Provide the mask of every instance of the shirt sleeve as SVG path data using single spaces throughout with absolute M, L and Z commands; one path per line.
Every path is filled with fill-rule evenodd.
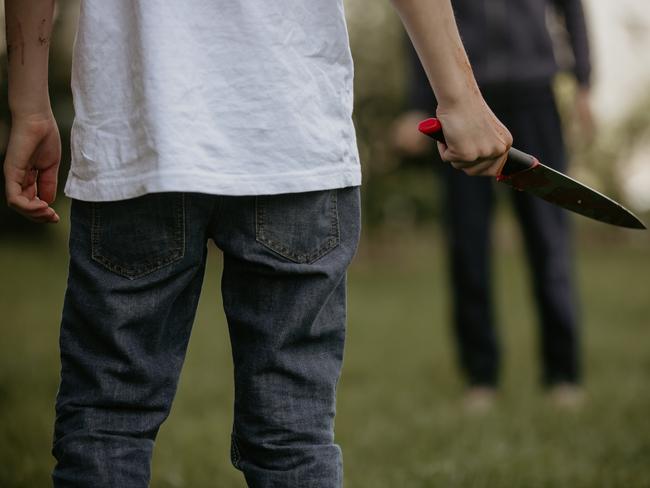
M 552 0 L 559 13 L 563 16 L 567 31 L 569 35 L 571 46 L 575 60 L 574 71 L 578 83 L 582 86 L 590 86 L 591 68 L 590 49 L 587 29 L 585 19 L 583 6 L 581 0 Z

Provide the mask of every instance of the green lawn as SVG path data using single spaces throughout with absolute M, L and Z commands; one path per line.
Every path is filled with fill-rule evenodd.
M 434 239 L 382 240 L 383 245 L 364 245 L 349 277 L 349 331 L 344 371 L 339 390 L 337 440 L 344 450 L 346 488 L 423 487 L 650 487 L 650 247 L 647 240 L 625 238 L 626 234 L 609 234 L 607 239 L 589 239 L 581 234 L 577 266 L 583 308 L 587 404 L 578 412 L 559 411 L 548 404 L 538 386 L 536 326 L 519 248 L 509 244 L 507 224 L 495 265 L 504 354 L 503 390 L 496 409 L 483 416 L 467 416 L 460 407 L 461 384 L 455 370 L 446 317 L 447 296 L 444 257 Z M 0 487 L 48 487 L 52 460 L 49 453 L 58 372 L 57 331 L 65 280 L 65 240 L 63 227 L 50 243 L 32 244 L 0 242 Z M 213 252 L 184 372 L 171 417 L 161 430 L 154 458 L 152 487 L 245 487 L 242 476 L 229 465 L 229 433 L 232 416 L 232 373 L 228 340 L 219 297 L 219 254 Z

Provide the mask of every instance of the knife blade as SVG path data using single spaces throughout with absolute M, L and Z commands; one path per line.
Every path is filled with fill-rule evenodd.
M 617 202 L 572 178 L 541 163 L 535 157 L 517 149 L 511 148 L 505 163 L 496 179 L 499 182 L 521 191 L 525 191 L 556 205 L 589 218 L 599 221 L 618 226 L 636 229 L 646 229 L 645 225 L 631 212 Z M 440 142 L 445 143 L 442 125 L 438 119 L 430 118 L 420 122 L 419 131 Z

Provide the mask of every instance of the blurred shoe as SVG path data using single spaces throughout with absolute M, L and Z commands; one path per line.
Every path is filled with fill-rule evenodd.
M 550 387 L 547 394 L 550 403 L 555 407 L 561 409 L 574 411 L 579 409 L 583 406 L 585 399 L 584 391 L 579 385 L 572 383 L 559 383 Z
M 465 392 L 463 400 L 463 408 L 466 413 L 478 415 L 486 413 L 492 410 L 496 402 L 496 397 L 497 393 L 496 388 L 489 386 L 471 386 Z

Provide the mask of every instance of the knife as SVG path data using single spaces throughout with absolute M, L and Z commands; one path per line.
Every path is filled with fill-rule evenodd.
M 579 182 L 539 162 L 535 157 L 517 149 L 511 148 L 505 163 L 496 179 L 498 182 L 506 184 L 520 191 L 525 191 L 563 208 L 596 220 L 618 226 L 637 229 L 646 229 L 645 225 L 631 212 L 615 201 Z M 419 123 L 419 130 L 439 142 L 445 143 L 442 126 L 439 120 L 435 118 L 429 118 Z

